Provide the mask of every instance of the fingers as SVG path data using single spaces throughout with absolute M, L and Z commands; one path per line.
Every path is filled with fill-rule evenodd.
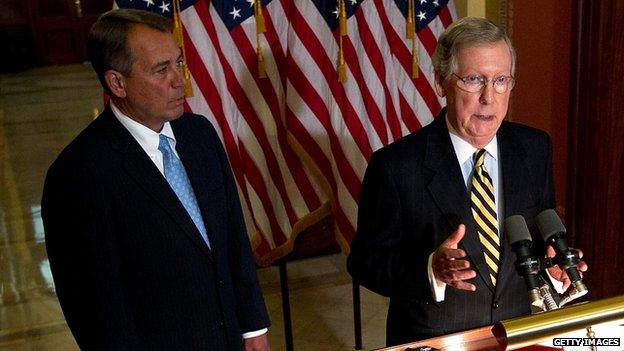
M 455 281 L 449 284 L 450 285 L 456 288 L 456 289 L 470 291 L 476 291 L 476 286 L 470 283 L 469 283 L 462 281 Z
M 579 257 L 579 258 L 583 258 L 583 253 L 582 251 L 578 249 L 570 248 L 572 250 L 576 251 Z
M 580 272 L 585 272 L 588 270 L 588 266 L 586 262 L 582 260 L 580 260 L 578 264 L 577 267 Z M 552 246 L 548 245 L 546 249 L 546 256 L 551 258 L 555 257 L 556 253 Z M 584 254 L 583 254 L 582 250 L 577 249 L 570 247 L 569 249 L 576 252 L 579 258 L 580 259 L 582 259 Z
M 442 272 L 441 279 L 443 281 L 447 284 L 451 285 L 455 282 L 471 279 L 476 276 L 476 272 L 470 268 L 465 270 L 447 270 Z
M 451 260 L 465 257 L 466 255 L 465 251 L 461 249 L 439 248 L 437 252 L 438 259 L 442 259 Z
M 588 270 L 588 266 L 586 262 L 581 260 L 577 266 L 579 271 L 582 272 L 586 272 Z
M 465 225 L 460 224 L 455 232 L 452 233 L 440 246 L 435 252 L 433 257 L 432 268 L 436 279 L 456 288 L 461 290 L 476 291 L 476 286 L 470 283 L 465 281 L 476 277 L 476 272 L 470 268 L 470 264 L 468 260 L 462 260 L 466 255 L 465 251 L 457 248 L 459 243 L 463 238 L 466 230 Z
M 455 232 L 454 232 L 439 246 L 443 247 L 452 248 L 456 248 L 459 243 L 463 238 L 465 234 L 465 225 L 461 224 L 460 224 Z
M 556 253 L 554 249 L 551 245 L 548 245 L 546 248 L 546 256 L 550 258 L 555 257 L 556 255 Z

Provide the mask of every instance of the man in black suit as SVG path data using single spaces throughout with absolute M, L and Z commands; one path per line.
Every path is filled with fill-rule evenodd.
M 486 19 L 464 18 L 451 25 L 440 38 L 433 58 L 437 93 L 446 98 L 447 106 L 430 125 L 374 153 L 369 163 L 361 189 L 357 230 L 348 260 L 348 269 L 355 281 L 376 292 L 390 297 L 387 325 L 387 344 L 394 345 L 491 324 L 498 321 L 531 313 L 525 283 L 514 269 L 515 256 L 501 231 L 503 219 L 511 215 L 523 215 L 535 235 L 534 217 L 541 211 L 555 206 L 549 137 L 544 132 L 504 120 L 514 80 L 515 53 L 510 41 L 503 31 Z M 557 269 L 550 274 L 569 285 L 569 279 Z
M 175 43 L 168 20 L 155 14 L 133 10 L 113 10 L 101 16 L 89 33 L 88 46 L 93 66 L 110 98 L 104 112 L 67 147 L 49 169 L 44 187 L 42 210 L 48 254 L 59 300 L 69 326 L 82 350 L 268 350 L 267 331 L 269 320 L 259 286 L 233 177 L 223 148 L 213 127 L 204 117 L 183 112 L 184 95 L 183 60 L 180 48 Z

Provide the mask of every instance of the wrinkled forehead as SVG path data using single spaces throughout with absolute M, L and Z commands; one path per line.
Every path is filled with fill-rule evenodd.
M 455 57 L 455 68 L 460 69 L 467 66 L 470 67 L 489 67 L 501 70 L 511 71 L 513 63 L 512 60 L 512 55 L 509 47 L 505 41 L 501 40 L 496 42 L 488 43 L 477 43 L 469 45 L 465 45 L 459 48 Z
M 162 61 L 166 61 L 170 60 L 175 61 L 181 55 L 181 50 L 177 45 L 171 32 L 154 29 L 144 25 L 134 25 L 128 34 L 127 43 L 133 58 L 134 63 L 145 65 L 152 65 Z

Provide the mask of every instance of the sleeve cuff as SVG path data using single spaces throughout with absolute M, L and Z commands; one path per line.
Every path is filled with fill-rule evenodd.
M 268 328 L 264 328 L 256 331 L 247 332 L 242 334 L 242 338 L 245 339 L 253 338 L 254 337 L 259 336 L 268 332 Z
M 445 294 L 446 284 L 437 280 L 433 272 L 432 265 L 433 253 L 430 253 L 428 260 L 428 266 L 427 268 L 428 276 L 431 288 L 432 296 L 436 302 L 442 302 L 445 298 Z

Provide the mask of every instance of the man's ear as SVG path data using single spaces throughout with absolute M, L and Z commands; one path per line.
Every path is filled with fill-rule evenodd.
M 443 82 L 443 78 L 441 78 L 436 72 L 435 77 L 435 90 L 437 94 L 441 97 L 445 97 L 446 95 L 446 91 L 442 83 Z
M 107 85 L 113 96 L 120 98 L 126 98 L 125 81 L 125 77 L 119 72 L 115 70 L 110 69 L 104 73 L 104 77 Z

